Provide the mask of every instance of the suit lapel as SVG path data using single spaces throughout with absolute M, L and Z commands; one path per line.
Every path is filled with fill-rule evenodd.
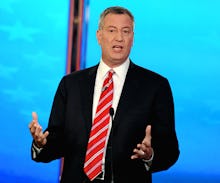
M 137 68 L 137 66 L 131 62 L 127 73 L 124 85 L 122 91 L 120 99 L 118 105 L 114 120 L 114 126 L 115 126 L 119 125 L 119 122 L 122 121 L 123 116 L 128 113 L 129 109 L 134 105 L 135 101 L 135 96 L 140 86 L 137 80 L 136 79 L 135 71 Z M 133 99 L 133 103 L 132 101 Z
M 89 69 L 88 72 L 85 72 L 85 77 L 80 78 L 80 91 L 82 94 L 81 93 L 82 106 L 82 110 L 83 116 L 85 121 L 84 122 L 86 126 L 87 134 L 89 135 L 90 130 L 92 125 L 92 112 L 93 98 L 95 82 L 96 75 L 98 66 L 96 66 Z

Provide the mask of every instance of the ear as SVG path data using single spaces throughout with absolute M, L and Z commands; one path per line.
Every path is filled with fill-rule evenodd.
M 101 40 L 102 34 L 101 30 L 97 30 L 96 35 L 99 46 L 101 44 Z

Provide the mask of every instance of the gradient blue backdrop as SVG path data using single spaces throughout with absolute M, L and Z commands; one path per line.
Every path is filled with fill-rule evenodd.
M 220 182 L 219 154 L 220 126 L 220 74 L 219 70 L 220 66 L 220 15 L 219 11 L 220 5 L 219 0 L 148 0 L 144 1 L 122 0 L 90 0 L 90 7 L 87 16 L 89 20 L 86 61 L 86 67 L 96 64 L 100 58 L 100 50 L 95 37 L 99 15 L 104 8 L 113 5 L 120 5 L 125 6 L 131 10 L 135 17 L 135 40 L 131 56 L 134 62 L 163 75 L 169 79 L 173 91 L 176 110 L 176 126 L 181 152 L 179 160 L 170 170 L 154 174 L 154 183 L 190 183 L 215 183 Z M 69 2 L 68 0 L 40 0 L 36 1 L 30 0 L 6 0 L 0 2 L 0 80 L 1 84 L 0 93 L 1 136 L 0 157 L 0 183 L 29 182 L 53 183 L 58 181 L 59 167 L 59 160 L 48 164 L 36 163 L 31 161 L 30 154 L 31 137 L 27 127 L 30 120 L 32 111 L 38 111 L 39 119 L 44 128 L 46 127 L 54 94 L 60 79 L 65 73 Z
M 1 84 L 0 95 L 1 137 L 0 156 L 0 182 L 3 183 L 47 183 L 58 182 L 59 166 L 59 161 L 55 161 L 49 164 L 36 163 L 31 160 L 30 148 L 31 146 L 31 136 L 28 129 L 28 123 L 32 120 L 31 111 L 37 111 L 40 122 L 44 128 L 46 127 L 54 94 L 60 78 L 65 74 L 67 38 L 68 28 L 69 4 L 69 0 L 40 0 L 36 1 L 32 0 L 2 0 L 0 3 L 0 80 Z

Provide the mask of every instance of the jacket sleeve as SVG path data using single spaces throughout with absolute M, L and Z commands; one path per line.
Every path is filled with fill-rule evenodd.
M 66 99 L 65 83 L 64 79 L 62 79 L 57 89 L 54 99 L 50 115 L 48 126 L 46 130 L 44 131 L 49 131 L 49 134 L 47 138 L 47 142 L 45 146 L 37 152 L 35 147 L 34 149 L 34 144 L 32 143 L 31 151 L 32 157 L 33 160 L 37 162 L 49 162 L 53 160 L 58 159 L 62 157 L 64 153 L 64 148 L 65 146 L 63 142 L 64 142 L 64 130 L 65 114 L 64 116 Z
M 174 105 L 174 103 L 171 89 L 169 83 L 167 79 L 163 79 L 165 80 L 162 80 L 157 90 L 154 100 L 153 104 L 152 127 L 152 146 L 154 150 L 154 157 L 151 168 L 151 171 L 155 172 L 158 171 L 165 170 L 172 166 L 177 160 L 180 152 L 177 138 L 175 128 Z

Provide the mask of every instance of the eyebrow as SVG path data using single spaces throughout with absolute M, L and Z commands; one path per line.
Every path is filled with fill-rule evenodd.
M 105 28 L 116 28 L 117 30 L 117 27 L 115 26 L 110 25 Z M 132 29 L 132 27 L 126 26 L 121 28 L 123 29 L 128 28 L 128 29 Z

